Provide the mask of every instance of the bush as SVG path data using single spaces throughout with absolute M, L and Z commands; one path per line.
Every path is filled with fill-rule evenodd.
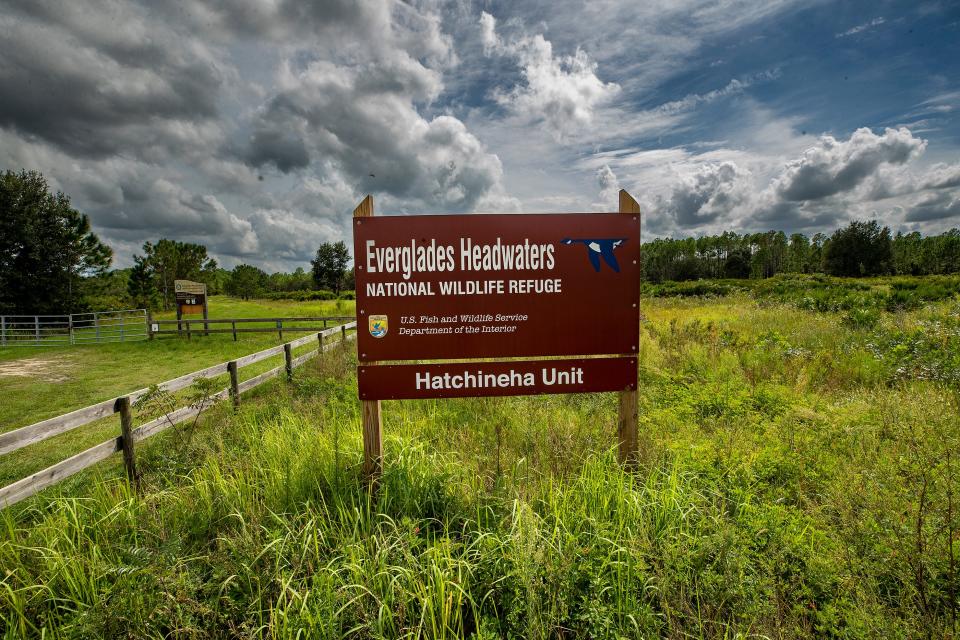
M 779 275 L 760 283 L 753 289 L 758 300 L 791 305 L 801 309 L 823 312 L 834 312 L 877 307 L 882 305 L 883 294 L 872 290 L 870 286 L 862 282 L 844 280 L 821 275 L 812 276 L 794 275 Z
M 273 292 L 266 294 L 266 298 L 272 300 L 314 301 L 319 300 L 336 300 L 337 298 L 333 292 L 326 290 L 317 290 L 311 291 L 306 291 Z
M 889 332 L 878 332 L 866 346 L 871 354 L 886 367 L 889 380 L 931 380 L 955 388 L 960 387 L 960 320 L 949 316 L 935 321 L 921 322 L 919 328 Z
M 331 291 L 327 290 L 301 290 L 299 291 L 282 291 L 266 293 L 263 297 L 266 299 L 273 300 L 312 301 L 323 300 L 321 301 L 336 300 L 355 300 L 355 291 L 342 291 L 339 297 Z
M 766 280 L 702 280 L 682 282 L 668 281 L 656 284 L 644 282 L 642 295 L 657 298 L 674 297 L 699 297 L 722 296 L 740 292 L 750 292 L 762 304 L 786 304 L 800 309 L 825 313 L 846 313 L 843 320 L 846 325 L 861 328 L 871 328 L 879 318 L 872 310 L 892 312 L 917 309 L 928 303 L 949 300 L 960 294 L 960 278 L 953 276 L 936 276 L 883 278 L 867 280 L 853 280 L 818 274 L 780 274 Z
M 891 312 L 916 309 L 922 306 L 922 300 L 914 290 L 908 290 L 901 289 L 891 291 L 886 300 L 885 306 L 886 310 Z
M 896 279 L 890 283 L 891 290 L 887 297 L 885 306 L 888 311 L 911 310 L 922 306 L 926 303 L 952 299 L 960 290 L 960 280 L 950 277 L 924 277 L 926 278 L 902 279 Z
M 653 297 L 686 297 L 723 296 L 734 292 L 736 288 L 728 284 L 712 281 L 701 280 L 693 282 L 675 282 L 669 281 L 655 285 L 648 285 L 644 287 L 644 294 Z
M 856 308 L 852 309 L 845 314 L 842 320 L 843 324 L 852 328 L 859 329 L 872 329 L 877 325 L 880 319 L 880 312 L 875 308 Z

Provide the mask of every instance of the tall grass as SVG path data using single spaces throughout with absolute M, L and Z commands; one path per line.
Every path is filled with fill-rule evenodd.
M 648 308 L 640 355 L 642 456 L 639 472 L 624 472 L 614 456 L 615 399 L 614 395 L 398 402 L 385 404 L 386 469 L 375 495 L 362 480 L 354 361 L 344 351 L 307 369 L 291 386 L 281 382 L 245 401 L 241 413 L 214 412 L 189 442 L 174 433 L 141 450 L 145 489 L 139 497 L 110 472 L 0 515 L 0 621 L 6 637 L 537 638 L 948 637 L 956 632 L 958 535 L 956 454 L 960 438 L 955 390 L 950 380 L 895 373 L 901 362 L 887 359 L 881 338 L 957 312 L 949 307 L 930 308 L 868 330 L 788 306 L 757 307 L 738 298 L 711 301 L 663 300 Z

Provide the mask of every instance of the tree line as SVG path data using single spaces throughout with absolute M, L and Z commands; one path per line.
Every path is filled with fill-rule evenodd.
M 891 234 L 890 229 L 875 221 L 855 221 L 829 235 L 818 233 L 809 238 L 799 232 L 788 236 L 782 231 L 743 234 L 727 231 L 721 234 L 679 239 L 658 239 L 643 244 L 642 255 L 645 279 L 655 282 L 693 280 L 704 278 L 768 278 L 780 273 L 824 273 L 836 276 L 853 277 L 883 275 L 926 275 L 960 273 L 960 230 L 954 229 L 938 235 L 924 236 L 917 232 Z
M 291 273 L 277 272 L 270 274 L 253 265 L 242 263 L 229 270 L 219 267 L 214 259 L 208 257 L 207 248 L 199 244 L 162 239 L 154 243 L 148 242 L 143 245 L 143 255 L 134 255 L 134 266 L 129 271 L 126 290 L 132 305 L 150 309 L 172 309 L 175 301 L 173 282 L 180 279 L 202 282 L 207 285 L 208 294 L 215 295 L 224 293 L 245 299 L 260 297 L 266 294 L 318 290 L 330 290 L 335 298 L 345 289 L 353 287 L 352 270 L 347 269 L 350 258 L 345 242 L 323 243 L 318 250 L 309 273 L 300 266 Z

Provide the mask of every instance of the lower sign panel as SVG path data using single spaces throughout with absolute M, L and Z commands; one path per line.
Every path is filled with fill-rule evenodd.
M 553 360 L 531 360 L 525 361 L 390 365 L 362 365 L 358 367 L 359 394 L 361 399 L 371 400 L 528 395 L 622 391 L 637 389 L 637 359 L 633 357 L 612 357 Z

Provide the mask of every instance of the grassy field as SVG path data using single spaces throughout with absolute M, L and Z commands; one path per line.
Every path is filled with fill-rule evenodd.
M 0 349 L 0 433 L 74 410 L 209 366 L 279 344 L 277 333 L 241 333 L 236 343 L 230 334 L 212 334 L 206 337 L 194 336 L 190 341 L 174 336 L 159 336 L 152 341 L 57 347 L 23 347 Z M 104 440 L 118 432 L 117 418 L 109 418 L 25 448 L 11 455 L 0 457 L 0 485 L 5 485 Z M 218 296 L 210 299 L 211 318 L 329 316 L 354 314 L 354 303 L 350 301 L 248 301 Z M 241 378 L 245 379 L 277 365 L 278 357 L 240 370 Z M 284 331 L 285 341 L 301 336 L 304 332 Z M 175 318 L 175 312 L 157 313 L 157 318 Z M 297 354 L 312 348 L 304 346 Z
M 165 434 L 140 447 L 145 488 L 133 495 L 112 463 L 52 489 L 0 515 L 0 624 L 8 637 L 308 638 L 502 638 L 942 638 L 957 637 L 960 537 L 958 454 L 960 450 L 960 305 L 953 296 L 901 306 L 872 303 L 867 298 L 896 290 L 887 282 L 864 283 L 864 304 L 827 302 L 850 298 L 852 283 L 830 284 L 821 304 L 806 304 L 801 284 L 787 282 L 776 292 L 646 299 L 640 356 L 641 461 L 638 472 L 626 473 L 615 463 L 616 395 L 384 402 L 385 472 L 376 496 L 360 480 L 361 449 L 353 355 L 345 351 L 307 365 L 290 385 L 278 380 L 253 393 L 237 416 L 219 406 L 196 429 Z

